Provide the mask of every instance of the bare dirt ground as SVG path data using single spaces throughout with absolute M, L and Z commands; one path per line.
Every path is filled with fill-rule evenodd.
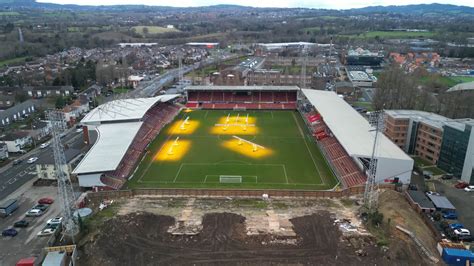
M 422 255 L 411 241 L 395 234 L 390 237 L 388 247 L 377 246 L 377 240 L 364 229 L 356 215 L 357 206 L 350 200 L 280 200 L 222 199 L 148 198 L 140 197 L 114 203 L 114 215 L 101 223 L 93 222 L 98 225 L 79 242 L 80 250 L 78 265 L 264 265 L 433 265 L 430 261 Z M 351 232 L 341 231 L 335 219 L 349 219 L 353 227 Z

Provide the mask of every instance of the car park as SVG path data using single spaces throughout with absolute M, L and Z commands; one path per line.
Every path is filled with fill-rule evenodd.
M 6 229 L 2 231 L 2 236 L 9 236 L 13 237 L 17 235 L 18 233 L 19 232 L 15 229 L 11 228 L 7 229 Z
M 26 213 L 26 216 L 31 217 L 37 217 L 43 215 L 44 212 L 38 209 L 32 209 Z
M 471 185 L 466 187 L 463 189 L 467 192 L 471 192 L 474 191 L 474 185 Z
M 38 160 L 38 157 L 32 157 L 28 159 L 27 162 L 28 164 L 32 164 Z
M 38 200 L 38 204 L 46 204 L 50 205 L 54 203 L 54 199 L 50 198 L 42 198 Z
M 27 227 L 29 224 L 29 222 L 25 220 L 22 220 L 18 221 L 14 223 L 14 227 Z

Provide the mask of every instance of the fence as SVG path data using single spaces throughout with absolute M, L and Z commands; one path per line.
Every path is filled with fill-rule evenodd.
M 227 197 L 250 198 L 261 198 L 263 194 L 267 194 L 271 197 L 278 198 L 296 198 L 301 199 L 324 198 L 337 198 L 346 197 L 363 194 L 365 189 L 364 185 L 337 191 L 319 191 L 297 190 L 267 190 L 263 189 L 259 190 L 231 189 L 167 189 L 163 188 L 149 189 L 137 189 L 110 191 L 89 192 L 87 196 L 90 200 L 117 199 L 124 198 L 128 198 L 136 196 L 176 197 L 195 197 L 222 198 Z M 380 185 L 380 189 L 395 189 L 395 185 Z

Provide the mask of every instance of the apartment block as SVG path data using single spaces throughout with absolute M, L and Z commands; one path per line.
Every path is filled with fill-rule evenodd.
M 386 110 L 384 134 L 408 154 L 416 155 L 425 160 L 449 173 L 451 173 L 465 181 L 470 183 L 474 182 L 473 170 L 474 160 L 474 130 L 472 130 L 474 123 L 474 119 L 451 119 L 435 114 L 421 111 L 411 110 Z

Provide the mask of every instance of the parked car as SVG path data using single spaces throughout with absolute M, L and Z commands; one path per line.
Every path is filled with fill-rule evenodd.
M 22 220 L 18 221 L 14 223 L 14 227 L 27 227 L 29 224 L 29 222 L 25 220 Z
M 22 150 L 20 150 L 17 152 L 21 154 L 25 154 L 28 152 L 26 151 L 21 149 Z
M 38 200 L 38 204 L 45 204 L 52 205 L 50 204 L 54 203 L 54 199 L 50 198 L 42 198 Z
M 2 231 L 2 236 L 9 236 L 13 237 L 17 235 L 18 233 L 18 231 L 16 229 L 12 228 L 8 229 L 6 229 Z
M 40 146 L 41 149 L 43 149 L 47 148 L 50 144 L 49 142 L 45 142 L 47 143 L 42 143 Z
M 32 157 L 28 159 L 27 162 L 28 164 L 32 164 L 38 160 L 38 157 Z
M 60 224 L 62 223 L 63 219 L 63 217 L 58 217 L 50 219 L 47 221 L 47 225 Z
M 453 174 L 445 174 L 440 178 L 444 180 L 449 180 L 453 178 Z
M 46 228 L 42 230 L 36 235 L 39 236 L 47 236 L 52 235 L 55 231 L 55 229 L 50 228 Z
M 471 242 L 473 241 L 473 237 L 470 235 L 457 235 L 456 238 L 458 241 Z
M 38 209 L 32 209 L 26 213 L 26 216 L 31 217 L 37 217 L 43 215 L 44 212 Z
M 463 189 L 467 192 L 471 192 L 474 191 L 474 185 L 471 185 L 466 187 Z
M 452 223 L 454 224 L 450 224 L 449 227 L 449 228 L 453 229 L 457 229 L 464 228 L 464 225 L 459 223 Z
M 45 211 L 49 208 L 49 205 L 45 204 L 39 204 L 35 205 L 32 209 L 36 209 L 40 210 L 44 212 Z
M 463 189 L 469 186 L 470 185 L 464 182 L 460 182 L 456 184 L 455 183 L 455 188 L 462 189 Z
M 465 235 L 463 236 L 471 235 L 469 230 L 464 228 L 458 228 L 460 229 L 455 229 L 454 232 L 456 235 Z
M 21 159 L 17 159 L 13 161 L 13 165 L 18 165 L 22 163 L 22 160 Z
M 446 212 L 448 213 L 444 213 L 442 217 L 445 219 L 447 219 L 454 220 L 458 218 L 458 217 L 456 212 Z
M 438 192 L 428 191 L 427 190 L 426 195 L 433 195 L 440 196 L 440 194 Z

